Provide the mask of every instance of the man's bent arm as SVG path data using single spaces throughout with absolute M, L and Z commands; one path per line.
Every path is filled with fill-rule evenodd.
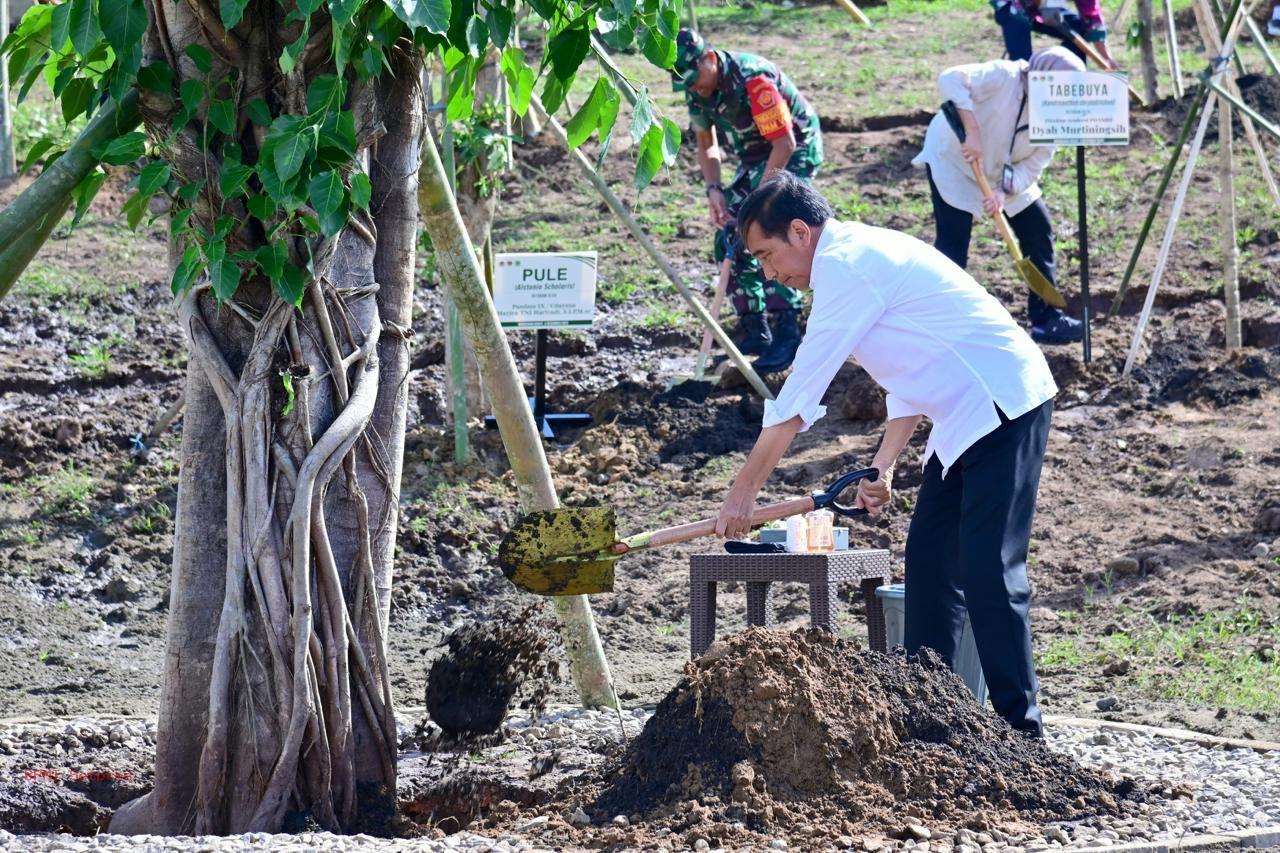
M 884 476 L 891 477 L 891 473 L 901 452 L 910 440 L 922 418 L 919 414 L 891 419 L 886 422 L 885 432 L 879 449 L 873 458 L 872 467 L 878 468 Z
M 717 535 L 728 538 L 739 538 L 750 530 L 755 501 L 762 486 L 783 456 L 805 421 L 797 415 L 784 422 L 762 429 L 747 460 L 730 489 L 720 513 L 716 529 Z
M 699 165 L 706 184 L 721 184 L 721 175 L 722 153 L 717 141 L 715 127 L 705 130 L 695 130 L 696 145 Z

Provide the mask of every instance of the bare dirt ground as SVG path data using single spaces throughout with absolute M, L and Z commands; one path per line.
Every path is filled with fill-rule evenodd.
M 1045 711 L 1193 728 L 1211 733 L 1280 740 L 1280 561 L 1280 223 L 1242 141 L 1238 147 L 1243 350 L 1224 353 L 1218 184 L 1209 165 L 1198 169 L 1136 372 L 1119 376 L 1159 240 L 1153 236 L 1117 318 L 1104 320 L 1181 115 L 1177 104 L 1135 114 L 1132 145 L 1089 151 L 1095 361 L 1085 367 L 1078 346 L 1045 350 L 1061 387 L 1041 490 L 1031 561 L 1036 645 Z M 165 229 L 158 223 L 132 235 L 119 220 L 124 175 L 105 188 L 83 227 L 49 245 L 0 308 L 0 716 L 153 715 L 157 709 L 172 545 L 179 422 L 141 464 L 131 456 L 131 440 L 179 395 L 186 357 L 169 305 Z M 665 386 L 691 369 L 699 334 L 671 288 L 596 198 L 549 134 L 520 146 L 495 232 L 498 250 L 598 250 L 601 257 L 599 319 L 588 333 L 554 333 L 549 388 L 556 409 L 592 411 L 596 424 L 547 447 L 565 502 L 608 501 L 626 533 L 712 515 L 757 432 L 762 404 L 746 387 Z M 706 14 L 709 36 L 778 59 L 823 113 L 828 161 L 817 181 L 844 216 L 932 238 L 927 186 L 911 165 L 935 99 L 931 77 L 948 64 L 973 59 L 971 44 L 998 44 L 984 4 L 945 26 L 919 4 L 905 3 L 851 56 L 848 28 L 810 10 L 713 9 Z M 415 306 L 417 344 L 390 643 L 393 684 L 399 704 L 422 705 L 426 672 L 444 634 L 470 619 L 511 611 L 528 602 L 503 579 L 494 562 L 497 542 L 515 516 L 515 497 L 496 434 L 473 428 L 474 460 L 454 466 L 445 405 L 441 289 L 427 270 Z M 718 546 L 709 541 L 636 554 L 621 561 L 616 592 L 592 598 L 601 635 L 624 703 L 657 702 L 677 683 L 688 649 L 687 558 Z M 873 388 L 851 364 L 830 390 L 828 417 L 802 436 L 764 491 L 765 499 L 802 495 L 868 460 L 878 442 L 882 411 Z M 636 203 L 639 216 L 682 272 L 703 288 L 711 284 L 710 236 L 688 139 L 679 164 Z M 1044 182 L 1059 237 L 1059 281 L 1078 312 L 1078 241 L 1070 152 L 1062 152 Z M 853 546 L 889 548 L 899 571 L 925 435 L 921 430 L 902 461 L 895 507 L 882 521 L 852 527 Z M 969 269 L 1023 320 L 1026 299 L 995 239 L 978 225 Z M 720 598 L 722 634 L 742 628 L 746 596 L 730 588 Z M 776 596 L 783 625 L 807 623 L 805 594 L 794 588 Z M 1267 111 L 1280 104 L 1280 83 L 1261 77 L 1245 88 L 1246 99 Z M 661 75 L 626 56 L 622 64 L 675 108 Z M 631 194 L 628 151 L 610 153 L 605 175 Z M 866 635 L 859 603 L 851 599 L 837 626 L 847 639 Z M 512 344 L 532 380 L 532 335 L 515 334 Z M 0 203 L 7 202 L 29 178 L 0 187 Z

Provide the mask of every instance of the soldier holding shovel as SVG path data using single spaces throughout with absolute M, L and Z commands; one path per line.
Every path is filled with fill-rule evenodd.
M 861 480 L 856 504 L 878 515 L 890 501 L 895 462 L 924 415 L 933 421 L 924 455 L 924 474 L 906 542 L 906 645 L 909 653 L 927 645 L 952 663 L 967 609 L 994 708 L 1016 729 L 1040 736 L 1042 731 L 1028 617 L 1030 594 L 1025 563 L 1056 386 L 1041 352 L 994 297 L 939 251 L 904 233 L 834 219 L 832 207 L 808 184 L 785 172 L 766 181 L 743 202 L 737 214 L 746 249 L 784 286 L 814 292 L 809 324 L 793 368 L 776 401 L 766 401 L 761 434 L 729 492 L 717 519 L 716 534 L 735 538 L 747 534 L 758 492 L 795 437 L 826 414 L 820 400 L 850 354 L 887 390 L 888 422 L 872 465 L 881 471 L 878 481 Z

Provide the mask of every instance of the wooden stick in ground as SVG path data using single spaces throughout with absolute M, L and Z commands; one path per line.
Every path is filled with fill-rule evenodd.
M 1219 149 L 1220 155 L 1219 182 L 1222 211 L 1222 235 L 1224 298 L 1226 309 L 1226 345 L 1228 350 L 1238 349 L 1242 343 L 1239 297 L 1238 260 L 1233 170 L 1232 110 L 1228 99 L 1219 95 Z
M 6 56 L 4 61 L 0 63 L 0 177 L 6 177 L 14 174 L 16 170 L 13 136 L 13 123 L 9 95 L 8 61 Z M 0 40 L 9 36 L 9 19 L 8 0 L 0 0 Z
M 1176 228 L 1208 125 L 1213 112 L 1214 100 L 1208 100 L 1205 104 L 1175 198 L 1146 297 L 1121 376 L 1127 376 L 1132 369 L 1145 328 L 1150 316 L 1158 286 L 1167 262 Z
M 731 258 L 727 258 L 721 263 L 717 284 L 710 311 L 711 317 L 718 322 L 726 295 L 728 283 L 731 274 L 732 262 Z M 712 343 L 712 334 L 708 327 L 704 332 L 696 363 L 694 374 L 694 381 L 704 380 L 706 363 L 709 357 Z
M 571 149 L 572 157 L 617 217 L 624 223 L 635 239 L 657 264 L 672 282 L 698 318 L 711 333 L 746 379 L 764 399 L 773 400 L 774 395 L 714 318 L 710 314 L 663 253 L 655 246 L 646 233 L 585 157 L 579 149 Z M 540 114 L 566 148 L 570 148 L 565 130 L 553 116 L 548 115 L 539 98 L 535 94 L 530 103 Z
M 1087 41 L 1077 33 L 1071 32 L 1072 41 L 1086 56 L 1090 60 L 1101 69 L 1106 70 L 1117 71 L 1118 67 L 1113 63 L 1108 61 Z M 1147 106 L 1147 100 L 1134 89 L 1132 85 L 1126 82 L 1130 96 L 1142 106 Z
M 866 26 L 871 26 L 871 22 L 861 10 L 850 0 L 837 0 L 837 2 L 855 21 Z
M 1266 39 L 1260 31 L 1255 21 L 1251 17 L 1246 20 L 1246 26 L 1248 27 L 1251 38 L 1261 51 L 1268 65 L 1276 76 L 1280 76 L 1280 64 L 1270 49 Z
M 1174 3 L 1170 0 L 1165 0 L 1165 44 L 1169 50 L 1169 75 L 1174 83 L 1174 97 L 1179 100 L 1183 99 L 1183 60 L 1178 52 L 1178 23 L 1174 18 Z
M 1140 29 L 1140 51 L 1144 88 L 1144 95 L 1148 102 L 1154 102 L 1158 97 L 1158 72 L 1155 61 L 1152 33 L 1153 28 L 1152 17 L 1152 5 L 1151 0 L 1138 0 L 1137 6 Z M 1177 93 L 1177 79 L 1175 75 L 1174 92 Z
M 1131 8 L 1130 4 L 1130 0 L 1122 0 L 1112 19 L 1110 27 L 1113 32 L 1118 33 L 1123 31 L 1123 25 L 1127 15 Z

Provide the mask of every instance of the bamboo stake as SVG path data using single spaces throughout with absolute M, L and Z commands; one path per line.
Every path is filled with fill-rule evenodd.
M 137 91 L 131 91 L 118 103 L 105 103 L 66 152 L 43 171 L 37 179 L 0 212 L 0 270 L 0 300 L 4 297 L 54 229 L 71 202 L 71 192 L 100 161 L 93 153 L 100 145 L 135 128 L 140 122 Z
M 1249 30 L 1251 38 L 1260 49 L 1267 63 L 1272 70 L 1273 74 L 1280 76 L 1280 64 L 1270 49 L 1266 39 L 1260 31 L 1255 21 L 1250 17 L 1246 19 L 1246 25 Z
M 1184 95 L 1179 48 L 1176 31 L 1176 23 L 1172 7 L 1172 0 L 1163 0 L 1164 12 L 1164 25 L 1167 45 L 1174 97 L 1180 100 Z
M 437 148 L 430 134 L 424 134 L 418 189 L 419 204 L 425 228 L 432 240 L 445 288 L 458 307 L 462 325 L 479 362 L 484 385 L 491 400 L 523 510 L 527 511 L 558 508 L 559 503 L 542 442 L 506 337 L 502 331 L 492 299 L 484 285 L 476 255 L 447 182 Z M 584 705 L 618 708 L 617 698 L 587 596 L 555 596 L 554 605 L 560 620 L 570 671 Z
M 1112 19 L 1111 28 L 1114 32 L 1119 32 L 1123 29 L 1123 25 L 1130 8 L 1129 4 L 1130 0 L 1122 0 L 1115 14 Z
M 721 265 L 713 298 L 710 311 L 711 316 L 718 322 L 726 295 L 728 281 L 730 277 L 732 262 L 731 258 L 726 258 Z M 694 376 L 695 381 L 702 381 L 705 377 L 706 364 L 710 354 L 712 343 L 712 335 L 710 329 L 705 329 L 696 361 Z
M 1213 111 L 1214 101 L 1209 99 L 1205 104 L 1175 198 L 1146 297 L 1121 376 L 1127 376 L 1131 371 L 1146 325 L 1149 320 L 1156 293 L 1168 259 L 1174 235 L 1203 140 Z
M 1152 32 L 1153 27 L 1152 16 L 1152 0 L 1138 0 L 1138 17 L 1141 31 L 1140 40 L 1141 63 L 1144 85 L 1144 95 L 1149 102 L 1154 102 L 1158 97 L 1158 72 L 1155 59 Z M 1178 92 L 1175 75 L 1174 93 Z
M 13 140 L 13 123 L 10 105 L 10 93 L 7 61 L 0 61 L 0 177 L 7 177 L 16 173 L 16 167 Z M 0 0 L 0 40 L 7 38 L 10 30 L 8 0 Z
M 773 400 L 774 395 L 683 279 L 663 253 L 655 246 L 647 234 L 592 166 L 579 149 L 570 149 L 573 158 L 616 216 L 625 224 L 633 237 L 658 265 L 672 282 L 698 318 L 711 333 L 746 379 L 764 399 Z M 567 136 L 558 121 L 547 113 L 536 94 L 530 101 L 564 145 L 569 148 Z
M 864 13 L 850 0 L 837 0 L 837 3 L 857 22 L 866 26 L 870 27 L 871 23 Z
M 1222 210 L 1222 237 L 1224 288 L 1224 300 L 1226 307 L 1226 344 L 1228 351 L 1241 347 L 1241 324 L 1239 300 L 1238 259 L 1233 171 L 1232 111 L 1230 103 L 1225 95 L 1219 94 L 1219 144 L 1220 160 L 1219 181 Z
M 696 32 L 698 29 L 698 25 L 694 0 L 686 0 L 688 11 L 688 15 L 689 27 Z

